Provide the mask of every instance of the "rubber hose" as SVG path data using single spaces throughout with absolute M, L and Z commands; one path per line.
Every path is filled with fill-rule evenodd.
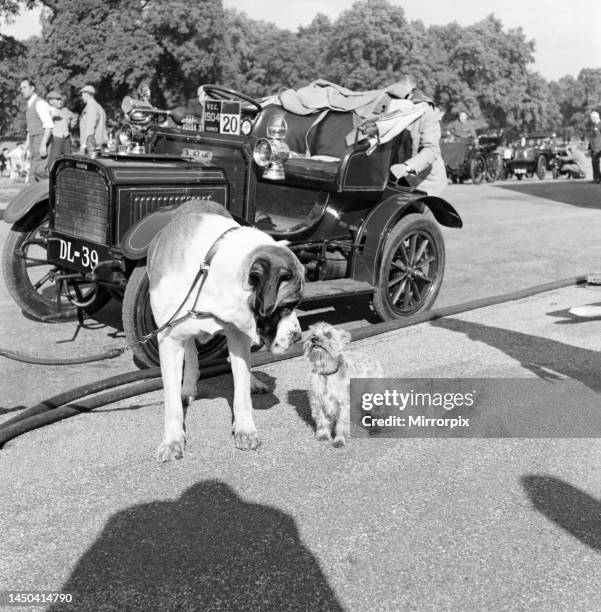
M 95 382 L 61 394 L 28 409 L 0 426 L 0 447 L 7 441 L 32 429 L 129 397 L 161 388 L 163 381 L 154 379 L 160 377 L 160 367 L 132 372 Z M 458 314 L 480 308 L 520 299 L 563 287 L 586 283 L 586 275 L 548 283 L 508 293 L 429 311 L 401 319 L 364 326 L 351 330 L 352 341 L 355 341 L 437 319 Z M 251 368 L 303 356 L 303 346 L 298 346 L 288 352 L 283 354 L 273 354 L 265 352 L 253 353 L 251 357 Z M 83 401 L 76 405 L 62 405 L 100 390 L 124 385 L 145 378 L 151 379 L 132 389 L 120 389 Z M 227 363 L 214 363 L 200 370 L 200 378 L 208 378 L 228 373 L 231 366 Z M 97 391 L 89 391 L 90 387 Z
M 91 382 L 81 386 L 62 393 L 50 398 L 22 411 L 16 416 L 4 422 L 0 426 L 0 430 L 5 427 L 11 425 L 16 422 L 45 411 L 54 409 L 83 397 L 112 388 L 145 379 L 155 378 L 160 376 L 160 368 L 156 367 L 151 369 L 142 370 L 138 370 Z
M 0 429 L 0 447 L 10 440 L 22 434 L 32 430 L 94 409 L 124 399 L 151 392 L 162 388 L 162 378 L 156 377 L 149 380 L 145 380 L 124 389 L 114 389 L 87 399 L 82 400 L 76 403 L 71 403 L 41 412 L 16 421 L 9 425 L 4 424 Z M 229 364 L 223 362 L 220 366 L 214 365 L 201 370 L 200 379 L 209 378 L 227 373 L 231 370 Z
M 68 358 L 41 358 L 10 350 L 0 348 L 0 355 L 9 359 L 31 364 L 57 366 L 82 364 L 116 358 L 123 354 L 124 349 L 112 349 L 103 353 L 88 356 Z

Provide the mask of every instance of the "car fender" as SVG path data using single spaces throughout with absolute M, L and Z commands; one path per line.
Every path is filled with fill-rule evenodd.
M 354 256 L 351 266 L 351 277 L 358 281 L 368 282 L 375 285 L 377 281 L 381 259 L 387 237 L 399 220 L 408 214 L 415 213 L 425 214 L 426 208 L 430 210 L 437 222 L 447 227 L 460 228 L 464 225 L 460 216 L 451 204 L 442 198 L 434 196 L 410 194 L 409 198 L 404 194 L 390 196 L 372 209 L 358 232 L 355 244 Z
M 8 223 L 14 223 L 25 217 L 35 206 L 43 202 L 48 201 L 49 197 L 49 180 L 43 180 L 27 187 L 17 194 L 9 203 L 3 214 L 3 220 Z
M 168 208 L 161 208 L 145 216 L 129 228 L 123 237 L 120 246 L 121 251 L 126 258 L 133 261 L 137 261 L 145 258 L 147 254 L 148 248 L 154 237 L 161 229 L 167 225 L 172 218 L 177 208 L 178 207 L 170 207 Z

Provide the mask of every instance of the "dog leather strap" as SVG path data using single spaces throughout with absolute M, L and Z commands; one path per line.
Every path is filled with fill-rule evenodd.
M 196 306 L 211 263 L 217 251 L 219 244 L 226 235 L 235 230 L 240 229 L 240 226 L 233 226 L 224 231 L 214 242 L 201 263 L 197 274 L 193 282 L 189 292 L 184 301 L 184 304 L 188 298 L 196 284 L 200 281 L 195 301 L 193 306 L 189 313 L 190 316 L 197 318 L 214 316 L 210 313 L 205 313 L 196 310 Z

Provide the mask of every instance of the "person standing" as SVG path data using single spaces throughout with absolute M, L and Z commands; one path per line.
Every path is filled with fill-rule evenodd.
M 71 138 L 70 133 L 77 123 L 77 115 L 64 106 L 64 95 L 58 90 L 52 90 L 48 95 L 48 101 L 51 106 L 52 117 L 54 123 L 52 133 L 52 144 L 50 150 L 48 162 L 48 168 L 50 169 L 55 159 L 62 155 L 71 155 Z
M 589 148 L 591 152 L 592 167 L 593 173 L 593 182 L 597 183 L 601 183 L 601 173 L 600 169 L 601 153 L 601 125 L 600 116 L 597 111 L 592 111 L 589 116 L 591 124 L 591 128 L 589 134 Z
M 476 131 L 472 122 L 465 111 L 459 113 L 458 120 L 449 124 L 448 128 L 455 138 L 465 141 L 468 141 L 476 137 Z
M 47 159 L 53 125 L 50 107 L 48 103 L 37 95 L 35 83 L 29 78 L 24 78 L 20 84 L 20 92 L 27 101 L 26 112 L 27 134 L 25 150 L 29 150 L 31 171 L 27 182 L 38 181 L 47 177 Z
M 95 147 L 100 147 L 108 141 L 106 122 L 106 114 L 103 108 L 95 99 L 96 91 L 94 87 L 90 85 L 86 85 L 80 91 L 81 96 L 85 105 L 80 117 L 80 151 L 85 152 L 88 138 L 93 135 L 95 142 Z

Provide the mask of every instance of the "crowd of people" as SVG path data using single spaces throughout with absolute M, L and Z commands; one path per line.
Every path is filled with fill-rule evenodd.
M 26 142 L 17 144 L 12 150 L 5 148 L 0 152 L 0 175 L 9 175 L 11 179 L 24 178 L 26 182 L 34 182 L 47 177 L 49 168 L 58 156 L 72 153 L 73 147 L 82 152 L 100 147 L 108 142 L 106 113 L 96 99 L 96 91 L 93 85 L 84 85 L 79 91 L 84 107 L 79 116 L 65 106 L 65 94 L 56 88 L 51 90 L 44 100 L 39 94 L 32 78 L 24 78 L 20 84 L 20 91 L 26 103 L 24 108 L 27 126 Z M 409 175 L 419 175 L 424 189 L 429 182 L 432 189 L 439 192 L 442 182 L 440 139 L 469 141 L 477 137 L 476 126 L 465 111 L 461 111 L 456 120 L 442 128 L 432 100 L 419 91 L 413 77 L 402 76 L 395 86 L 403 90 L 399 95 L 427 108 L 427 112 L 411 130 L 413 149 L 410 156 L 403 160 L 393 160 L 391 172 L 397 180 Z M 587 160 L 583 151 L 570 145 L 562 159 L 569 176 L 585 177 L 586 168 L 592 161 L 592 174 L 594 183 L 601 183 L 601 123 L 598 111 L 592 111 L 589 116 L 590 122 L 590 131 L 588 135 L 591 162 Z M 137 99 L 150 105 L 150 87 L 148 82 L 142 82 L 136 92 Z M 198 100 L 193 101 L 201 113 L 205 95 L 201 85 L 198 92 Z
M 79 116 L 65 106 L 65 94 L 58 89 L 51 90 L 45 99 L 38 94 L 35 82 L 30 78 L 24 78 L 20 84 L 20 91 L 26 103 L 24 108 L 26 120 L 27 134 L 25 142 L 19 143 L 11 150 L 4 148 L 0 154 L 0 170 L 2 174 L 8 173 L 11 179 L 24 178 L 26 182 L 34 182 L 47 178 L 49 169 L 56 158 L 61 155 L 70 154 L 75 146 L 79 151 L 84 152 L 92 147 L 100 146 L 108 141 L 106 113 L 100 104 L 95 100 L 96 90 L 92 85 L 85 85 L 79 90 L 84 106 Z

